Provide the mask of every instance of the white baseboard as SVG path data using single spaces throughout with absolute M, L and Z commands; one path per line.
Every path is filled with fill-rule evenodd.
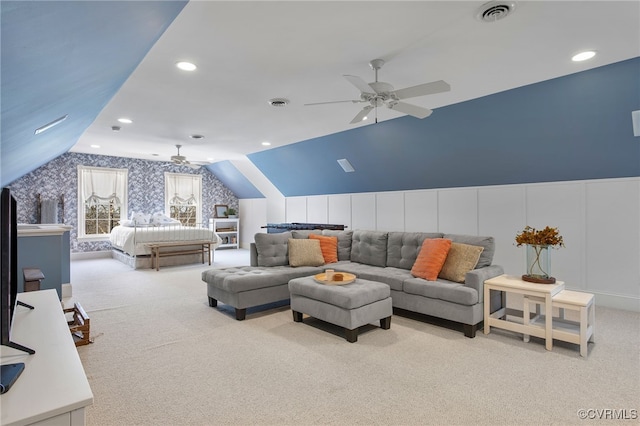
M 599 306 L 636 312 L 640 312 L 640 298 L 636 297 L 614 295 L 603 293 L 593 293 L 595 296 L 596 310 L 598 306 Z
M 627 296 L 614 295 L 605 293 L 591 292 L 583 289 L 566 287 L 567 290 L 590 293 L 594 294 L 595 298 L 596 313 L 598 307 L 603 307 L 631 311 L 636 312 L 640 312 L 640 298 Z M 507 307 L 512 309 L 521 310 L 523 309 L 522 295 L 510 294 L 507 301 Z
M 72 296 L 72 285 L 69 283 L 65 283 L 61 285 L 61 295 L 62 299 L 71 298 Z
M 72 252 L 70 258 L 71 261 L 78 260 L 96 259 L 101 258 L 112 258 L 111 250 L 103 250 L 105 251 L 82 252 Z

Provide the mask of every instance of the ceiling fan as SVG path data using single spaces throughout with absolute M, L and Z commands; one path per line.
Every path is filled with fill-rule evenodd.
M 378 81 L 378 72 L 385 63 L 384 59 L 373 59 L 369 64 L 375 73 L 375 81 L 367 84 L 363 79 L 357 76 L 349 75 L 343 76 L 361 92 L 360 99 L 353 100 L 333 101 L 305 104 L 306 106 L 348 102 L 355 103 L 368 103 L 354 118 L 350 123 L 354 124 L 367 119 L 369 115 L 372 111 L 377 112 L 377 107 L 385 106 L 390 109 L 413 116 L 420 119 L 428 117 L 432 113 L 431 109 L 426 108 L 406 103 L 400 101 L 405 99 L 445 92 L 450 90 L 450 85 L 442 80 L 422 84 L 397 90 L 395 90 L 391 84 Z
M 210 164 L 203 162 L 189 162 L 185 156 L 180 155 L 180 148 L 183 146 L 178 144 L 174 146 L 176 146 L 177 150 L 177 155 L 171 156 L 171 162 L 177 165 L 184 165 L 194 169 L 197 169 L 204 165 Z

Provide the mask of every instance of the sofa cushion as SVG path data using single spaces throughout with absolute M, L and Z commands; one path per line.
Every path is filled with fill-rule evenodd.
M 291 231 L 293 238 L 300 239 L 304 239 L 309 238 L 310 234 L 315 234 L 319 235 L 321 234 L 321 230 L 293 230 Z
M 387 242 L 388 232 L 357 230 L 353 232 L 350 261 L 370 265 L 384 267 L 386 266 L 387 248 Z
M 299 239 L 291 238 L 288 240 L 289 248 L 288 246 L 289 254 L 289 265 L 293 267 L 304 266 L 319 266 L 324 264 L 324 259 L 320 245 L 320 241 L 313 239 Z
M 428 281 L 418 278 L 411 278 L 404 282 L 403 287 L 405 293 L 418 295 L 434 299 L 438 299 L 462 305 L 474 305 L 478 303 L 478 292 L 474 289 L 461 284 L 442 280 L 432 281 Z
M 338 238 L 338 261 L 346 261 L 350 260 L 352 244 L 353 231 L 326 230 L 322 230 L 322 235 L 329 236 L 334 236 Z
M 254 236 L 257 254 L 257 260 L 258 266 L 262 266 L 266 267 L 273 266 L 281 266 L 288 265 L 288 241 L 292 236 L 291 232 L 287 231 L 288 232 L 270 234 L 266 233 L 258 233 Z
M 444 279 L 460 283 L 464 282 L 466 273 L 474 269 L 484 248 L 480 246 L 477 246 L 452 242 L 451 246 L 444 264 L 438 276 Z
M 411 270 L 420 251 L 423 241 L 427 238 L 440 238 L 444 235 L 440 233 L 406 232 L 388 232 L 387 257 L 386 266 Z
M 320 246 L 325 263 L 334 263 L 338 261 L 338 237 L 324 236 L 320 235 L 310 234 L 308 239 L 315 239 L 320 242 Z
M 222 290 L 232 293 L 237 293 L 271 287 L 287 285 L 289 280 L 300 277 L 306 277 L 323 272 L 321 267 L 301 267 L 293 268 L 289 266 L 261 267 L 244 266 L 242 267 L 234 267 L 219 269 L 210 269 L 202 273 L 202 280 Z
M 444 238 L 450 239 L 453 242 L 467 244 L 471 245 L 482 246 L 484 249 L 481 254 L 475 269 L 491 266 L 495 250 L 495 242 L 493 237 L 483 236 L 479 236 L 456 234 L 445 234 Z
M 416 277 L 422 278 L 431 281 L 435 281 L 445 261 L 451 245 L 451 240 L 442 238 L 436 238 L 432 239 L 425 239 L 422 245 L 421 249 L 411 270 L 411 274 Z

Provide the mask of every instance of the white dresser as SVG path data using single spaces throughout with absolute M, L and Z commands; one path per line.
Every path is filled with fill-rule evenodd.
M 7 393 L 0 395 L 0 424 L 4 426 L 13 425 L 69 425 L 76 426 L 85 424 L 85 407 L 93 403 L 93 396 L 74 342 L 65 318 L 56 290 L 49 289 L 18 294 L 18 300 L 33 306 L 33 310 L 16 305 L 11 336 L 12 341 L 36 351 L 33 356 L 6 346 L 0 346 L 1 364 L 25 363 L 24 371 Z

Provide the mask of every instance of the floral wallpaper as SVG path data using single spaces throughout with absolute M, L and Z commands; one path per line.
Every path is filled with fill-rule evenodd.
M 96 167 L 123 168 L 128 169 L 128 211 L 141 211 L 151 213 L 164 211 L 164 172 L 202 175 L 203 201 L 202 219 L 206 224 L 213 216 L 214 204 L 225 204 L 238 210 L 238 198 L 226 187 L 206 168 L 195 169 L 166 162 L 159 162 L 137 159 L 106 156 L 68 152 L 60 156 L 8 185 L 17 201 L 18 223 L 39 223 L 38 210 L 38 193 L 42 200 L 59 199 L 57 221 L 74 227 L 70 233 L 71 252 L 82 252 L 111 250 L 109 241 L 87 242 L 78 242 L 77 237 L 78 212 L 77 187 L 77 165 Z

